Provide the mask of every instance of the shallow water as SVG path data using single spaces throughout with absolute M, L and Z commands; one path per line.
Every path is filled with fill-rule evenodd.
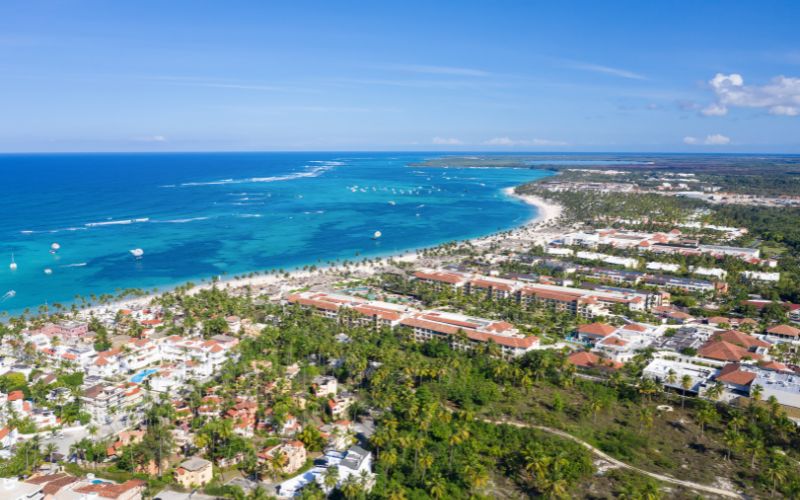
M 473 237 L 516 226 L 535 215 L 535 209 L 503 195 L 500 189 L 551 174 L 545 171 L 521 169 L 439 169 L 412 167 L 407 165 L 433 155 L 385 153 L 350 154 L 346 153 L 200 153 L 172 154 L 0 155 L 0 172 L 5 180 L 0 199 L 0 278 L 0 295 L 14 289 L 16 295 L 0 302 L 0 309 L 13 313 L 48 302 L 67 304 L 77 295 L 112 293 L 120 289 L 165 287 L 222 274 L 232 275 L 259 270 L 296 267 L 335 260 L 386 254 Z M 136 261 L 129 251 L 136 248 L 144 249 L 144 256 Z M 9 270 L 12 252 L 19 269 Z M 54 254 L 49 251 L 54 241 L 62 247 Z M 371 239 L 376 229 L 382 232 L 381 239 Z

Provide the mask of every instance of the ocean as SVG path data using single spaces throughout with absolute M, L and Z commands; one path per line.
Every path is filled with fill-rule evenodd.
M 551 175 L 545 170 L 501 169 L 420 168 L 409 165 L 436 154 L 357 153 L 194 153 L 190 154 L 80 154 L 0 155 L 3 184 L 0 206 L 0 310 L 12 314 L 47 303 L 69 305 L 76 297 L 114 293 L 127 288 L 164 289 L 184 282 L 272 269 L 289 269 L 341 259 L 355 260 L 479 236 L 518 226 L 535 215 L 535 209 L 500 193 L 503 188 Z M 141 248 L 143 255 L 137 260 L 130 251 Z M 18 269 L 11 271 L 12 254 Z

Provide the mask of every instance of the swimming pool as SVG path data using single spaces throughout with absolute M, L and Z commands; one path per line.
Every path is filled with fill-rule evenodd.
M 144 369 L 134 374 L 130 379 L 130 381 L 137 384 L 141 383 L 148 377 L 158 371 L 154 369 Z

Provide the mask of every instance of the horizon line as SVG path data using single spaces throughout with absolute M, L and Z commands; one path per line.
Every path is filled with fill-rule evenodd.
M 279 153 L 337 154 L 346 153 L 387 153 L 410 154 L 455 154 L 462 155 L 469 154 L 530 155 L 607 155 L 611 154 L 626 155 L 716 155 L 720 156 L 733 155 L 800 156 L 800 152 L 729 151 L 627 151 L 623 150 L 613 151 L 513 151 L 491 150 L 426 150 L 368 149 L 333 149 L 329 150 L 299 149 L 291 149 L 281 150 L 184 150 L 164 151 L 152 150 L 144 151 L 140 150 L 86 151 L 0 151 L 0 156 L 23 155 L 91 155 L 142 154 L 252 154 Z

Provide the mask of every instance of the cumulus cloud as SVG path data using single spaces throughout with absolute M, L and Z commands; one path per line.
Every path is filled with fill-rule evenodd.
M 726 145 L 730 143 L 730 138 L 724 135 L 718 133 L 708 135 L 703 139 L 691 136 L 687 136 L 683 138 L 683 142 L 688 145 L 710 145 L 714 146 L 719 145 Z
M 701 113 L 706 116 L 722 116 L 727 114 L 730 108 L 734 107 L 766 109 L 770 114 L 785 116 L 800 116 L 800 78 L 780 76 L 773 78 L 767 85 L 745 85 L 743 77 L 739 74 L 734 73 L 729 75 L 718 73 L 709 81 L 709 85 L 716 96 L 716 102 L 712 103 L 703 109 Z
M 564 146 L 568 144 L 567 142 L 554 140 L 536 138 L 528 140 L 526 139 L 517 140 L 506 136 L 502 137 L 496 137 L 486 141 L 482 144 L 493 146 L 536 146 L 540 147 L 549 146 Z
M 432 139 L 432 143 L 436 145 L 462 145 L 464 142 L 456 138 L 452 138 L 440 137 L 437 136 Z

